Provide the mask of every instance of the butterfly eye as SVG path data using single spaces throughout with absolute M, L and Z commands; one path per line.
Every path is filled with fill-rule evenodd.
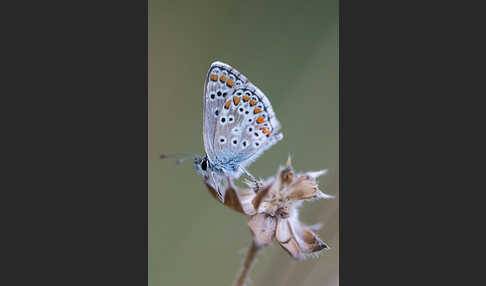
M 207 161 L 205 160 L 203 160 L 201 164 L 201 169 L 204 171 L 208 170 L 207 169 Z

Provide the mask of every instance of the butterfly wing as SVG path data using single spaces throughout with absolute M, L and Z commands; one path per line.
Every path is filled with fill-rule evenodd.
M 217 126 L 218 119 L 220 115 L 221 108 L 226 101 L 234 91 L 237 84 L 239 86 L 247 82 L 246 78 L 238 73 L 233 71 L 230 66 L 220 62 L 214 62 L 211 65 L 206 76 L 204 87 L 203 100 L 204 104 L 203 125 L 203 137 L 205 150 L 207 155 L 211 162 L 215 162 L 214 138 Z
M 216 62 L 211 65 L 206 78 L 205 91 L 204 126 L 203 130 L 206 153 L 212 162 L 225 167 L 234 179 L 240 176 L 241 172 L 237 167 L 246 167 L 262 153 L 283 138 L 282 134 L 278 132 L 280 125 L 276 117 L 270 102 L 263 92 L 246 79 L 247 78 L 235 69 L 228 65 L 220 62 Z

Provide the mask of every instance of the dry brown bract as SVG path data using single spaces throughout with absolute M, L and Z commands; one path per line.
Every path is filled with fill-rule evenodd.
M 234 210 L 249 216 L 248 224 L 252 232 L 255 245 L 259 248 L 272 243 L 274 239 L 295 259 L 301 259 L 329 248 L 313 231 L 310 227 L 303 225 L 298 219 L 298 208 L 302 201 L 333 197 L 320 191 L 315 178 L 326 173 L 326 170 L 315 172 L 309 172 L 301 174 L 295 174 L 291 165 L 290 156 L 285 166 L 280 168 L 276 176 L 268 178 L 257 189 L 252 182 L 247 182 L 251 189 L 239 189 L 230 183 L 226 192 L 224 204 Z M 216 200 L 220 202 L 217 198 L 216 192 L 206 183 L 210 192 Z M 257 194 L 254 189 L 260 190 Z

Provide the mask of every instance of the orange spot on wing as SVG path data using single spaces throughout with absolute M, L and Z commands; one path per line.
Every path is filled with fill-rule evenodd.
M 231 102 L 229 99 L 224 105 L 225 110 L 226 109 L 229 109 Z
M 212 81 L 216 81 L 218 78 L 219 77 L 215 74 L 211 74 L 210 77 L 210 78 Z
M 261 116 L 259 116 L 256 121 L 259 125 L 260 124 L 264 122 L 265 121 L 263 117 Z
M 260 131 L 261 129 L 265 135 L 266 133 L 267 137 L 270 136 L 271 132 L 272 133 L 270 129 L 266 129 L 265 127 L 260 127 Z
M 259 113 L 263 111 L 259 108 L 255 108 L 254 110 L 254 114 L 258 114 Z
M 227 82 L 227 86 L 230 87 L 232 87 L 234 83 L 233 79 L 229 78 Z
M 238 105 L 240 101 L 240 98 L 236 96 L 233 96 L 233 101 L 235 105 Z
M 250 105 L 252 106 L 256 105 L 257 102 L 253 100 L 250 100 Z
M 243 101 L 246 102 L 250 99 L 250 97 L 246 95 L 243 96 Z
M 220 76 L 220 80 L 223 84 L 226 80 L 226 77 L 223 75 Z

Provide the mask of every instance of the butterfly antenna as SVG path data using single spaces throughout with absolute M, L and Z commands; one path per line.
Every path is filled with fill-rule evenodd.
M 190 158 L 197 158 L 200 156 L 196 154 L 182 153 L 175 153 L 173 154 L 162 154 L 160 155 L 160 159 L 174 158 L 178 157 L 185 156 L 185 157 L 177 159 L 176 162 L 177 166 L 178 165 L 182 163 L 186 160 Z

